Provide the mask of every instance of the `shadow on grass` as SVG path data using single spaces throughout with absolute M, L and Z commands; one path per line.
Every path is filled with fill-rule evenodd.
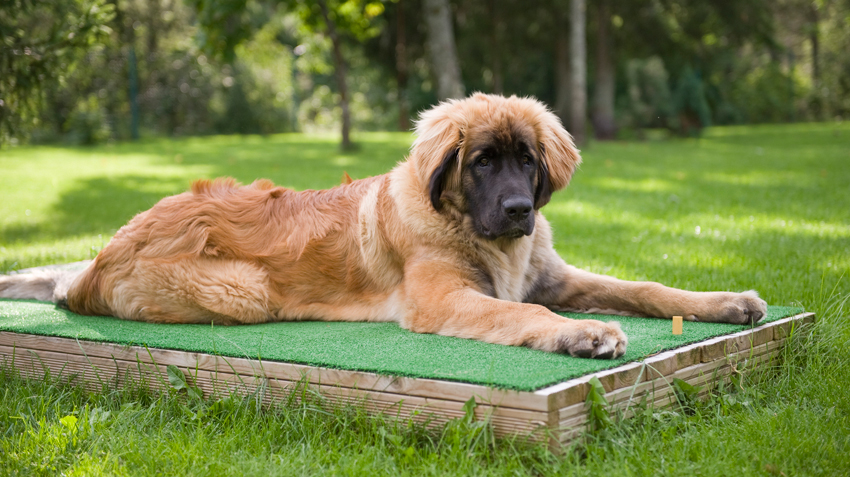
M 270 179 L 277 184 L 299 190 L 328 188 L 339 184 L 345 171 L 354 178 L 362 178 L 387 172 L 408 152 L 410 135 L 390 134 L 371 134 L 361 140 L 361 146 L 356 152 L 342 153 L 335 138 L 317 138 L 298 135 L 201 137 L 171 140 L 151 140 L 86 149 L 111 156 L 146 156 L 151 174 L 141 174 L 80 179 L 70 189 L 63 192 L 41 221 L 15 224 L 0 229 L 0 243 L 29 242 L 64 238 L 87 234 L 112 235 L 136 214 L 149 208 L 164 197 L 186 191 L 194 179 L 222 177 L 233 177 L 246 184 L 260 178 Z M 176 175 L 174 166 L 187 166 L 185 173 Z M 198 168 L 193 166 L 200 166 L 208 172 L 202 176 L 194 175 Z
M 123 143 L 110 152 L 118 155 L 144 153 L 159 157 L 160 163 L 202 166 L 211 171 L 207 178 L 226 176 L 233 177 L 246 184 L 260 178 L 270 179 L 277 184 L 300 190 L 329 188 L 339 184 L 344 171 L 356 179 L 387 173 L 407 155 L 411 139 L 409 135 L 395 134 L 372 134 L 360 139 L 358 150 L 346 152 L 340 150 L 336 138 L 327 138 L 284 134 L 271 136 L 218 136 L 143 143 L 135 147 Z
M 0 229 L 0 243 L 11 243 L 71 237 L 86 234 L 112 235 L 136 214 L 148 209 L 164 196 L 179 192 L 186 187 L 185 181 L 179 179 L 148 176 L 133 175 L 111 178 L 103 177 L 93 178 L 77 182 L 76 187 L 61 195 L 58 201 L 51 209 L 47 218 L 36 224 L 15 225 Z

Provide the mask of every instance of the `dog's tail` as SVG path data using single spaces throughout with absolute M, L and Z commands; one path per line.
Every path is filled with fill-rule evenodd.
M 32 299 L 57 303 L 64 303 L 67 297 L 68 290 L 83 270 L 51 269 L 36 269 L 31 271 L 22 271 L 9 275 L 0 275 L 0 298 L 25 299 Z

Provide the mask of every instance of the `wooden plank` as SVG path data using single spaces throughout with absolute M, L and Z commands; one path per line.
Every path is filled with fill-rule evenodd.
M 66 372 L 72 370 L 87 373 L 101 373 L 101 378 L 114 379 L 115 369 L 135 371 L 140 368 L 148 372 L 160 373 L 163 380 L 167 379 L 165 364 L 153 364 L 95 357 L 70 356 L 64 353 L 28 350 L 26 359 L 32 360 L 33 355 L 41 362 L 60 364 L 67 362 L 76 367 L 67 368 Z M 254 376 L 237 375 L 223 372 L 212 372 L 192 367 L 180 369 L 193 380 L 197 381 L 199 387 L 211 394 L 220 391 L 214 385 L 217 380 L 232 384 L 248 384 L 252 391 L 256 386 L 251 386 L 252 383 L 259 382 L 267 383 L 273 381 L 279 389 L 290 388 L 300 385 L 302 381 Z M 353 396 L 362 397 L 395 403 L 402 400 L 438 408 L 462 408 L 462 402 L 430 398 L 423 398 L 387 392 L 372 391 L 329 385 L 312 385 L 314 389 L 323 389 L 337 396 Z M 546 418 L 548 413 L 502 407 L 498 407 L 496 414 L 528 420 L 535 419 L 540 420 Z M 0 354 L 8 355 L 14 351 L 10 348 L 0 345 Z M 482 402 L 477 408 L 483 411 L 496 407 Z M 446 406 L 443 402 L 451 404 Z
M 732 337 L 735 351 L 740 351 L 750 346 L 763 344 L 771 339 L 771 330 L 783 323 L 802 322 L 813 319 L 813 314 L 805 313 L 769 323 L 731 335 L 725 335 L 660 353 L 645 359 L 654 369 L 644 373 L 643 380 L 649 380 L 665 375 L 701 362 L 710 362 L 726 355 L 727 341 Z M 552 409 L 560 409 L 585 400 L 589 389 L 587 384 L 591 377 L 600 373 L 572 379 L 534 392 L 535 395 L 548 397 Z M 633 382 L 643 362 L 637 362 L 600 372 L 617 377 L 612 379 L 622 382 Z M 712 349 L 712 345 L 718 346 L 725 352 L 719 353 Z M 704 355 L 703 350 L 709 346 L 709 353 Z M 617 376 L 618 373 L 624 373 L 622 377 Z
M 704 372 L 707 368 L 704 364 L 678 371 L 676 376 L 692 385 L 699 386 L 711 384 L 716 385 L 733 373 L 733 366 L 724 359 L 711 364 L 713 368 L 711 374 L 698 372 L 701 368 Z M 556 430 L 559 440 L 559 448 L 568 444 L 587 429 L 587 414 L 582 405 L 575 405 L 568 409 L 564 409 L 571 417 L 560 422 Z M 730 358 L 741 359 L 747 363 L 762 363 L 771 361 L 781 356 L 783 342 L 769 342 L 755 350 L 743 351 Z M 670 386 L 656 390 L 648 404 L 654 409 L 662 409 L 672 407 L 678 402 Z M 627 401 L 621 398 L 626 395 L 625 390 L 618 390 L 619 396 L 614 396 L 610 393 L 606 395 L 612 410 L 622 412 L 619 418 L 631 418 L 635 412 L 627 407 Z M 711 388 L 707 386 L 697 395 L 697 399 L 702 399 L 707 396 Z M 640 384 L 648 387 L 649 382 Z
M 665 376 L 674 373 L 678 368 L 678 353 L 676 349 L 668 351 L 662 352 L 644 359 L 647 368 L 646 373 L 646 380 L 653 380 L 661 376 Z
M 751 330 L 747 330 L 729 335 L 726 335 L 703 342 L 702 361 L 708 362 L 726 355 L 745 350 L 751 347 L 760 345 L 772 340 L 785 339 L 787 330 L 793 327 L 799 327 L 814 321 L 813 313 L 804 313 L 779 320 L 756 327 Z
M 776 321 L 776 325 L 774 328 L 774 339 L 785 339 L 791 336 L 791 332 L 796 332 L 808 325 L 814 323 L 815 319 L 814 313 L 804 313 L 802 314 Z
M 589 387 L 589 381 L 592 376 L 584 376 L 560 383 L 534 392 L 535 395 L 547 399 L 547 403 L 551 409 L 556 409 L 579 402 L 583 402 L 586 398 Z
M 730 372 L 733 364 L 747 359 L 756 360 L 775 351 L 780 347 L 782 343 L 766 343 L 753 349 L 740 352 L 732 356 L 722 358 L 710 363 L 700 363 L 677 371 L 670 375 L 657 378 L 651 381 L 641 383 L 631 388 L 623 388 L 605 395 L 610 405 L 615 406 L 621 403 L 625 403 L 634 396 L 653 395 L 657 397 L 667 395 L 673 391 L 672 382 L 676 379 L 680 379 L 692 385 L 702 385 L 712 380 L 713 376 Z
M 639 362 L 633 362 L 609 369 L 563 382 L 534 392 L 538 396 L 544 396 L 549 399 L 550 409 L 555 410 L 584 401 L 589 390 L 589 380 L 594 376 L 598 378 L 606 390 L 613 389 L 627 385 L 634 384 L 641 376 L 643 364 Z
M 42 350 L 18 350 L 0 345 L 0 355 L 14 356 L 15 367 L 25 375 L 33 377 L 42 377 L 47 371 L 56 376 L 76 376 L 82 384 L 93 390 L 102 390 L 104 385 L 117 386 L 128 382 L 147 383 L 151 387 L 162 390 L 168 388 L 166 365 L 146 363 L 96 357 L 86 357 Z M 329 385 L 308 384 L 310 389 L 319 393 L 324 400 L 338 404 L 356 403 L 373 412 L 382 412 L 391 410 L 393 415 L 400 413 L 400 417 L 412 417 L 422 421 L 441 422 L 464 415 L 463 402 L 411 396 L 384 392 L 368 391 Z M 248 396 L 264 390 L 263 402 L 269 402 L 273 399 L 287 399 L 305 382 L 255 376 L 243 376 L 222 372 L 212 372 L 191 367 L 187 369 L 181 369 L 191 383 L 203 391 L 206 396 L 236 393 Z M 497 434 L 530 433 L 547 425 L 548 413 L 523 410 L 488 405 L 481 402 L 475 409 L 476 419 L 490 419 Z
M 216 356 L 203 353 L 187 352 L 75 340 L 63 338 L 0 332 L 0 345 L 13 346 L 37 350 L 56 350 L 75 355 L 110 358 L 195 368 L 211 371 L 223 371 L 238 374 L 269 376 L 296 381 L 304 379 L 313 384 L 331 383 L 343 387 L 390 392 L 423 397 L 432 397 L 465 402 L 474 396 L 479 401 L 493 405 L 548 412 L 548 400 L 531 392 L 497 389 L 486 386 L 429 379 L 379 375 L 373 373 L 325 368 L 314 366 L 239 358 Z
M 593 374 L 598 378 L 606 392 L 624 387 L 633 385 L 642 380 L 646 379 L 646 374 L 644 368 L 644 364 L 640 362 L 633 362 L 612 369 L 599 372 Z
M 622 403 L 627 403 L 630 399 L 634 402 L 639 402 L 644 395 L 655 395 L 659 397 L 672 392 L 672 381 L 677 378 L 694 385 L 701 385 L 710 380 L 714 372 L 724 373 L 723 367 L 731 369 L 730 362 L 743 361 L 747 359 L 755 360 L 761 356 L 779 349 L 783 343 L 777 342 L 770 342 L 753 349 L 744 351 L 732 356 L 722 358 L 710 363 L 700 363 L 677 371 L 668 376 L 658 377 L 652 380 L 639 382 L 631 386 L 626 386 L 607 392 L 605 397 L 609 404 L 613 408 Z M 575 404 L 559 409 L 559 425 L 563 427 L 565 421 L 585 413 L 584 402 Z
M 583 405 L 575 405 L 568 409 L 563 410 L 573 415 L 560 422 L 556 430 L 561 444 L 567 444 L 586 430 L 587 415 Z M 711 374 L 705 374 L 701 375 L 691 372 L 691 376 L 682 374 L 680 378 L 695 386 L 707 386 L 697 394 L 697 399 L 704 399 L 712 389 L 707 384 L 717 384 L 733 373 L 731 364 L 719 361 Z M 661 388 L 656 388 L 654 393 L 643 394 L 651 396 L 647 404 L 650 408 L 658 410 L 675 406 L 678 401 L 670 386 L 665 386 Z M 623 413 L 616 417 L 626 419 L 632 417 L 636 411 L 628 405 L 628 400 L 621 397 L 629 394 L 618 390 L 619 396 L 605 395 L 609 398 L 610 411 Z M 770 343 L 770 349 L 762 354 L 754 355 L 754 358 L 762 362 L 770 360 L 780 356 L 781 349 Z M 641 383 L 648 387 L 649 383 Z
M 702 348 L 699 343 L 694 343 L 677 349 L 678 353 L 677 352 L 676 368 L 681 369 L 686 368 L 701 362 L 701 352 Z

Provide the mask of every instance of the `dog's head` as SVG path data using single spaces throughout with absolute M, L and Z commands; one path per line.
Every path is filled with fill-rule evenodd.
M 487 239 L 516 238 L 531 234 L 534 228 L 535 212 L 549 202 L 552 193 L 565 187 L 581 159 L 571 137 L 565 130 L 556 116 L 535 99 L 476 94 L 466 99 L 445 102 L 423 113 L 415 128 L 418 136 L 413 145 L 410 160 L 414 162 L 422 190 L 428 195 L 433 206 L 439 212 L 456 213 L 469 218 L 476 233 Z

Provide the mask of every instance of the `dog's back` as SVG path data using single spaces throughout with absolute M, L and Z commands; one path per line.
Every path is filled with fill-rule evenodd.
M 190 192 L 163 199 L 150 210 L 140 213 L 121 229 L 87 269 L 78 276 L 65 296 L 50 296 L 56 301 L 66 300 L 69 310 L 88 315 L 112 315 L 127 319 L 169 322 L 202 322 L 239 323 L 309 317 L 317 314 L 315 306 L 331 306 L 346 299 L 346 289 L 364 290 L 363 277 L 351 276 L 352 262 L 360 261 L 359 216 L 363 198 L 384 180 L 383 175 L 324 190 L 295 192 L 261 180 L 243 188 L 231 179 L 195 182 Z M 45 281 L 30 285 L 15 296 L 20 298 L 39 286 L 42 300 L 51 284 Z M 19 280 L 16 290 L 23 290 L 24 282 Z

